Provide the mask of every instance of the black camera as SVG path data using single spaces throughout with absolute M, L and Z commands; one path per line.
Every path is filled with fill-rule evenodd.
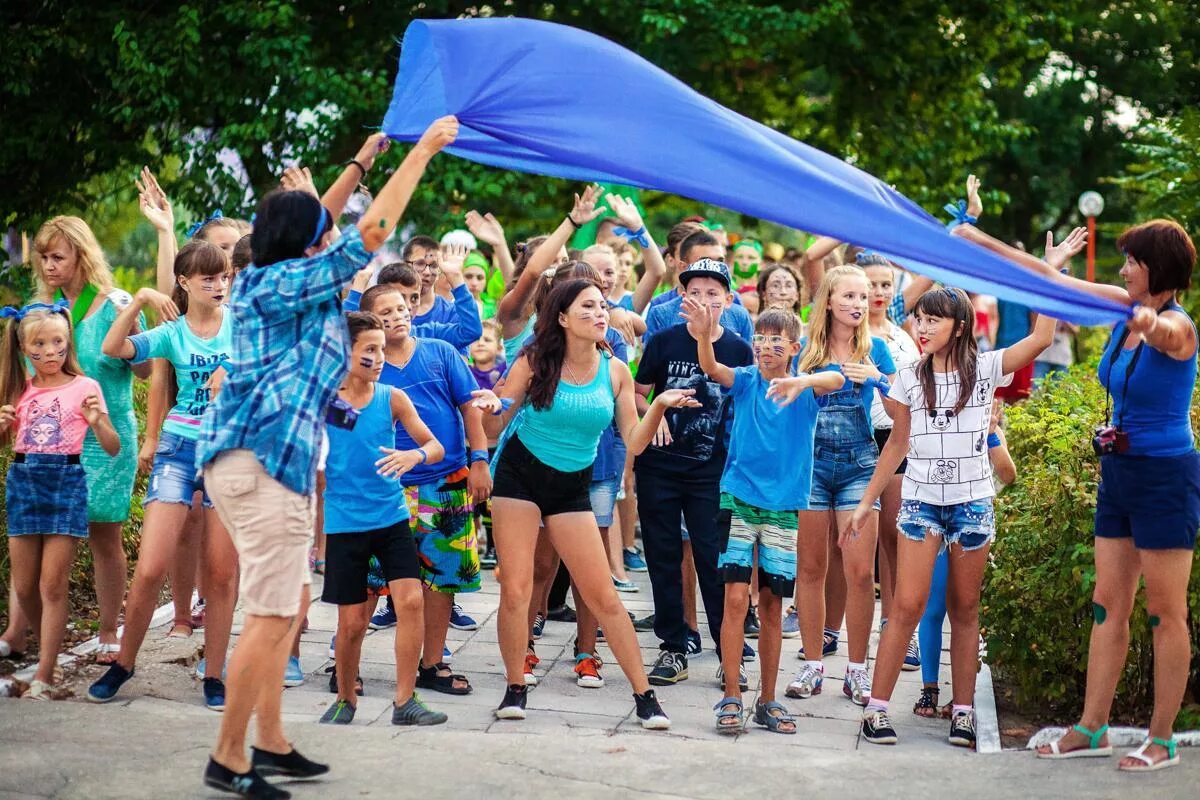
M 349 403 L 339 397 L 335 397 L 330 403 L 326 412 L 325 421 L 332 426 L 348 430 L 353 430 L 357 421 L 359 414 Z
M 1111 454 L 1121 454 L 1129 451 L 1129 438 L 1127 433 L 1114 426 L 1102 426 L 1094 429 L 1094 435 L 1092 445 L 1097 457 Z

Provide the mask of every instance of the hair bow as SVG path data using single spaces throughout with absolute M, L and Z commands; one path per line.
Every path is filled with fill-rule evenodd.
M 961 199 L 956 202 L 949 203 L 944 206 L 944 210 L 950 214 L 953 218 L 951 222 L 947 224 L 947 229 L 949 230 L 962 224 L 974 224 L 978 221 L 977 217 L 968 214 L 966 210 L 967 206 L 966 200 Z
M 635 231 L 622 226 L 614 226 L 612 230 L 613 234 L 622 237 L 628 241 L 636 242 L 642 247 L 647 249 L 651 244 L 646 227 L 644 225 Z
M 188 228 L 185 235 L 189 239 L 193 238 L 202 228 L 210 222 L 224 218 L 221 209 L 215 209 L 210 216 L 203 220 L 196 222 Z
M 44 310 L 53 313 L 68 313 L 71 307 L 64 301 L 60 300 L 52 304 L 37 302 L 31 303 L 19 308 L 12 306 L 7 306 L 0 309 L 0 318 L 11 318 L 19 321 L 25 318 L 29 314 L 36 311 Z

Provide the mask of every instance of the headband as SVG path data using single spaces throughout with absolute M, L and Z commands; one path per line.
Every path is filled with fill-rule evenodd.
M 738 241 L 733 247 L 733 249 L 744 246 L 750 247 L 756 251 L 761 258 L 764 254 L 764 249 L 762 244 L 757 240 L 749 238 L 745 238 Z
M 324 206 L 320 204 L 320 211 L 317 222 L 315 231 L 312 238 L 303 250 L 306 250 L 316 245 L 325 232 L 325 225 L 329 216 L 328 212 Z
M 209 223 L 224 218 L 221 209 L 215 209 L 210 216 L 203 220 L 196 222 L 187 229 L 186 236 L 189 239 L 193 238 L 203 227 Z
M 69 313 L 70 306 L 62 300 L 49 304 L 39 302 L 31 303 L 20 308 L 13 306 L 7 306 L 0 309 L 0 318 L 11 318 L 19 321 L 23 319 L 31 313 L 38 311 L 48 311 L 52 313 L 60 313 L 65 314 Z

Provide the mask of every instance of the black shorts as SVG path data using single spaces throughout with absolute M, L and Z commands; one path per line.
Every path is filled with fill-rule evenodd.
M 589 491 L 591 482 L 592 466 L 573 472 L 564 472 L 544 464 L 521 443 L 515 434 L 508 441 L 501 452 L 495 473 L 492 497 L 517 499 L 534 503 L 539 509 L 543 518 L 562 513 L 583 512 L 591 513 L 592 509 Z
M 407 518 L 388 527 L 364 532 L 327 534 L 325 575 L 321 598 L 324 602 L 340 605 L 353 605 L 368 601 L 368 563 L 373 554 L 379 562 L 385 580 L 389 582 L 400 579 L 420 579 L 417 552 Z
M 874 431 L 874 439 L 881 454 L 883 449 L 890 436 L 891 432 L 891 428 L 876 428 Z M 905 473 L 907 465 L 907 457 L 901 461 L 894 474 L 901 475 Z

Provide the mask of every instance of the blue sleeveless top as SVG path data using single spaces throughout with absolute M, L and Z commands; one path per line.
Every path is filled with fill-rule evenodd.
M 610 356 L 602 354 L 596 376 L 587 384 L 578 387 L 561 378 L 550 408 L 537 410 L 530 405 L 523 410 L 523 421 L 516 435 L 529 451 L 543 463 L 563 472 L 574 472 L 591 467 L 596 458 L 598 446 L 602 433 L 614 421 L 615 401 L 611 380 Z
M 330 449 L 326 465 L 325 514 L 325 533 L 332 534 L 363 532 L 388 527 L 409 518 L 401 480 L 377 474 L 376 461 L 385 455 L 378 447 L 396 447 L 396 436 L 391 410 L 391 386 L 376 382 L 373 397 L 359 412 L 354 428 L 350 430 L 325 424 Z
M 1190 421 L 1190 403 L 1197 376 L 1197 357 L 1179 361 L 1147 345 L 1141 345 L 1141 353 L 1126 386 L 1126 376 L 1131 361 L 1138 348 L 1123 348 L 1114 354 L 1126 326 L 1122 323 L 1115 327 L 1098 366 L 1099 379 L 1113 397 L 1112 425 L 1118 425 L 1128 433 L 1130 446 L 1127 455 L 1182 456 L 1194 450 L 1194 439 Z M 1178 304 L 1172 303 L 1167 309 L 1186 314 Z

